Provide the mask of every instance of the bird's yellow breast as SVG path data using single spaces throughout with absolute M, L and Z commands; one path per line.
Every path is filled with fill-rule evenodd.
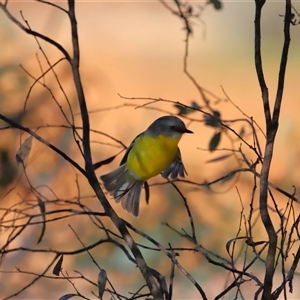
M 157 137 L 152 137 L 147 135 L 143 135 L 136 140 L 133 146 L 128 155 L 126 166 L 129 171 L 138 179 L 147 180 L 152 177 L 157 175 L 169 167 L 176 157 L 178 150 L 178 143 L 181 137 L 171 138 L 161 135 Z

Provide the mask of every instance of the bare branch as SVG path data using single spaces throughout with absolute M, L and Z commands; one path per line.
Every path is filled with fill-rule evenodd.
M 256 7 L 255 14 L 255 22 L 254 20 L 255 28 L 255 64 L 257 75 L 261 90 L 262 94 L 262 98 L 264 111 L 266 128 L 267 128 L 267 134 L 268 132 L 268 127 L 271 121 L 271 114 L 270 110 L 268 90 L 264 77 L 261 54 L 261 15 L 262 9 L 265 3 L 265 0 L 255 0 Z

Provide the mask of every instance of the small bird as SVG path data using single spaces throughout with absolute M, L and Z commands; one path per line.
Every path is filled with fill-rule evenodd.
M 184 133 L 193 133 L 191 130 L 187 129 L 183 121 L 175 116 L 164 116 L 157 119 L 143 132 L 134 139 L 128 148 L 123 158 L 119 167 L 111 172 L 100 177 L 106 189 L 114 198 L 116 202 L 121 202 L 123 208 L 137 218 L 139 211 L 140 194 L 144 183 L 149 179 L 161 173 L 164 178 L 168 178 L 175 179 L 179 176 L 184 177 L 187 173 L 181 159 L 181 154 L 178 145 L 181 138 Z

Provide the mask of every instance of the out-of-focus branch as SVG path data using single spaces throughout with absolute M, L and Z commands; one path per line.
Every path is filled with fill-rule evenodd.
M 1 114 L 0 115 L 0 119 L 4 121 L 10 125 L 14 128 L 16 128 L 24 132 L 26 132 L 45 145 L 50 148 L 58 154 L 60 155 L 66 160 L 70 163 L 79 171 L 84 175 L 86 175 L 86 173 L 84 169 L 76 162 L 73 160 L 66 154 L 58 148 L 44 139 L 33 131 L 32 130 L 17 123 L 12 120 Z
M 30 29 L 26 27 L 10 13 L 8 9 L 6 4 L 0 3 L 0 8 L 10 20 L 26 33 L 41 39 L 47 42 L 55 47 L 60 51 L 62 52 L 65 57 L 69 62 L 71 61 L 71 57 L 70 56 L 63 46 L 54 40 L 40 33 Z
M 43 3 L 54 7 L 64 12 L 64 13 L 68 13 L 69 12 L 60 6 L 54 3 L 47 1 L 41 0 L 37 0 L 37 2 Z

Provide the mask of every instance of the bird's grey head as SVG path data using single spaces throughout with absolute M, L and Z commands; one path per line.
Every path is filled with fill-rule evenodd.
M 177 117 L 173 116 L 164 116 L 157 119 L 150 125 L 146 131 L 149 135 L 157 136 L 161 134 L 172 138 L 180 137 L 182 134 L 187 133 L 193 133 L 193 132 L 187 129 L 183 121 Z

